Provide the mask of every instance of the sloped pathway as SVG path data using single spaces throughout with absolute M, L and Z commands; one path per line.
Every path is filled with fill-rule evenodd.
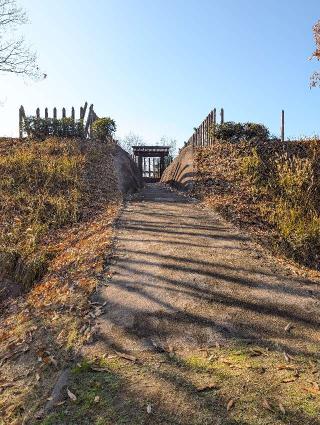
M 266 254 L 245 236 L 214 213 L 209 212 L 194 201 L 159 184 L 149 185 L 134 198 L 126 204 L 119 221 L 115 244 L 115 252 L 109 272 L 111 278 L 107 286 L 100 290 L 99 297 L 105 304 L 105 314 L 99 319 L 100 343 L 107 349 L 129 352 L 154 351 L 184 351 L 241 341 L 253 341 L 262 345 L 288 352 L 306 354 L 315 350 L 319 342 L 320 298 L 319 286 L 295 277 Z

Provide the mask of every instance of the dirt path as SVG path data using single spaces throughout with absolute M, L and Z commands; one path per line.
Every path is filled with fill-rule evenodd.
M 112 277 L 107 288 L 102 290 L 100 295 L 106 304 L 106 312 L 99 324 L 105 344 L 122 351 L 149 350 L 163 349 L 168 350 L 186 350 L 223 344 L 234 338 L 257 341 L 261 344 L 293 352 L 307 352 L 318 342 L 319 308 L 319 287 L 294 278 L 278 266 L 245 237 L 218 216 L 210 214 L 186 198 L 159 185 L 149 185 L 133 200 L 127 204 L 120 219 L 113 264 L 110 270 Z M 284 330 L 289 322 L 297 329 L 290 334 L 290 339 Z
M 125 205 L 117 227 L 114 251 L 109 270 L 105 274 L 106 285 L 98 289 L 96 302 L 103 306 L 104 312 L 98 319 L 99 334 L 95 344 L 87 346 L 71 375 L 68 387 L 76 397 L 76 401 L 67 400 L 65 405 L 57 407 L 41 425 L 256 425 L 320 425 L 320 360 L 319 356 L 320 336 L 319 330 L 320 304 L 319 284 L 296 278 L 270 258 L 245 236 L 218 216 L 210 213 L 195 202 L 160 185 L 150 185 Z

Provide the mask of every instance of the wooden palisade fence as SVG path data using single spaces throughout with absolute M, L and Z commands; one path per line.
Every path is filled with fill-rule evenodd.
M 217 123 L 217 111 L 215 107 L 203 121 L 198 128 L 195 128 L 194 134 L 190 137 L 187 143 L 188 145 L 197 146 L 207 146 L 212 144 L 215 139 L 215 127 Z M 220 123 L 223 124 L 224 122 L 224 111 L 223 107 L 220 111 Z
M 217 111 L 215 107 L 203 121 L 198 128 L 193 129 L 195 130 L 193 134 L 185 144 L 185 146 L 190 145 L 195 147 L 208 146 L 212 145 L 215 139 L 215 131 L 217 123 Z M 283 109 L 281 112 L 280 141 L 285 142 L 285 113 Z M 220 113 L 220 124 L 223 124 L 225 122 L 224 117 L 224 110 L 225 109 L 221 108 Z
M 90 138 L 92 134 L 92 125 L 94 121 L 98 119 L 98 117 L 94 110 L 93 104 L 90 105 L 88 112 L 87 117 L 86 116 L 88 105 L 85 101 L 85 105 L 80 107 L 79 119 L 83 121 L 83 126 L 84 132 L 83 133 L 84 138 Z M 23 138 L 25 134 L 29 137 L 31 136 L 30 131 L 28 127 L 27 117 L 23 105 L 19 109 L 19 137 Z M 48 108 L 46 107 L 44 111 L 44 120 L 58 120 L 57 110 L 55 106 L 53 109 L 53 117 L 49 118 Z M 71 109 L 71 116 L 69 117 L 74 123 L 76 120 L 75 113 L 75 109 L 73 106 Z M 36 119 L 41 119 L 40 112 L 40 108 L 36 108 L 36 113 L 34 117 Z M 61 118 L 67 118 L 65 107 L 62 108 Z

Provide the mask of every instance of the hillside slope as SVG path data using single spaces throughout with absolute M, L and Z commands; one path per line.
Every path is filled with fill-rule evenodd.
M 0 172 L 2 176 L 0 187 L 1 204 L 0 235 L 0 291 L 2 298 L 0 325 L 0 398 L 1 424 L 14 424 L 27 423 L 45 403 L 45 399 L 49 396 L 57 375 L 75 356 L 78 349 L 93 338 L 90 322 L 92 318 L 90 296 L 100 282 L 103 269 L 110 254 L 114 219 L 118 216 L 124 190 L 136 190 L 142 183 L 135 167 L 126 153 L 118 147 L 96 141 L 49 139 L 41 143 L 32 141 L 25 142 L 10 140 L 0 140 Z M 115 167 L 115 162 L 120 160 L 128 166 L 123 168 Z M 121 182 L 126 181 L 125 188 Z

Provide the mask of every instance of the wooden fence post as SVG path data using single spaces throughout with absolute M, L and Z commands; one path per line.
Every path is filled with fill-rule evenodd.
M 23 106 L 21 105 L 19 109 L 19 138 L 23 138 Z
M 84 119 L 85 117 L 86 112 L 88 104 L 86 101 L 84 107 L 82 107 L 82 116 L 81 114 L 80 119 Z
M 36 118 L 39 119 L 40 119 L 40 110 L 39 106 L 36 110 Z
M 64 106 L 62 109 L 62 118 L 66 118 L 66 110 Z
M 53 109 L 53 117 L 56 121 L 57 117 L 57 109 L 55 106 Z
M 204 129 L 203 127 L 204 125 L 203 121 L 201 124 L 201 146 L 203 146 L 203 141 L 204 137 L 203 139 Z
M 212 144 L 212 140 L 213 124 L 213 111 L 211 111 L 209 115 L 209 131 L 208 129 L 209 135 L 209 143 L 210 145 Z
M 225 123 L 224 122 L 224 110 L 225 109 L 221 108 L 220 116 L 221 118 L 221 124 Z
M 281 115 L 281 130 L 280 128 L 281 134 L 281 142 L 284 142 L 285 138 L 285 115 L 284 110 L 282 110 Z
M 48 109 L 46 106 L 45 111 L 45 119 L 48 120 Z
M 88 115 L 85 128 L 85 132 L 84 137 L 87 138 L 85 137 L 89 136 L 89 129 L 91 125 L 91 122 L 93 110 L 93 104 L 90 105 L 90 106 Z
M 206 122 L 206 127 L 205 125 L 206 133 L 206 144 L 208 147 L 209 143 L 209 115 L 207 115 Z
M 73 123 L 75 120 L 75 109 L 73 106 L 71 109 L 71 116 Z

